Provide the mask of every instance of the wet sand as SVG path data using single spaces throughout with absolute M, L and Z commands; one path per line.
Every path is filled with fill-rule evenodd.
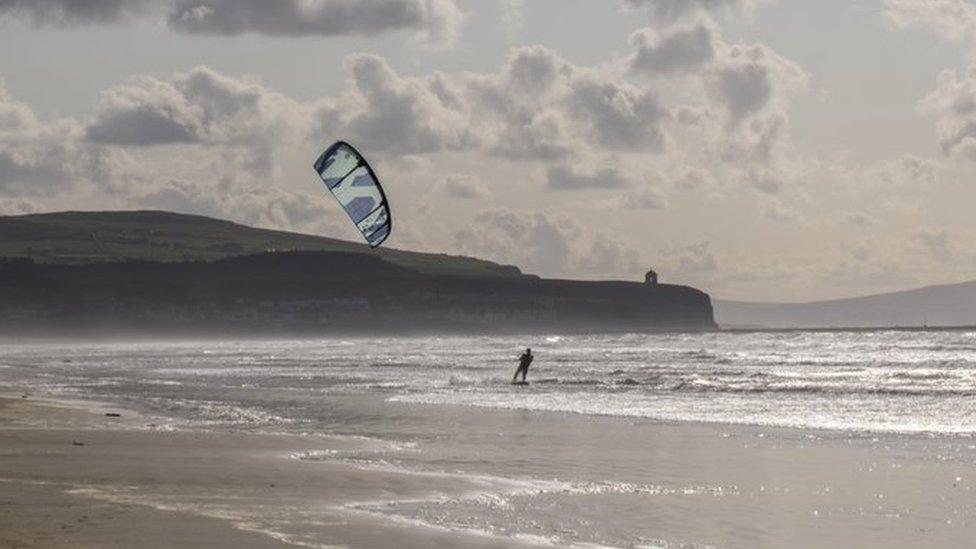
M 785 430 L 687 424 L 665 424 L 563 414 L 447 409 L 457 430 L 471 432 L 475 425 L 506 439 L 525 440 L 527 475 L 545 479 L 547 471 L 565 477 L 586 478 L 592 469 L 609 465 L 627 473 L 626 482 L 610 485 L 588 483 L 537 494 L 499 477 L 410 472 L 391 467 L 359 467 L 343 461 L 293 459 L 297 454 L 326 455 L 364 449 L 377 441 L 341 437 L 162 431 L 149 429 L 137 415 L 122 410 L 120 418 L 110 418 L 96 406 L 86 409 L 6 397 L 0 405 L 0 547 L 509 547 L 546 543 L 546 538 L 514 533 L 484 531 L 480 534 L 435 524 L 439 518 L 449 526 L 452 514 L 483 512 L 464 495 L 517 493 L 491 511 L 516 523 L 524 505 L 540 532 L 563 525 L 579 525 L 581 543 L 600 543 L 585 537 L 582 525 L 598 522 L 602 532 L 642 531 L 624 547 L 969 547 L 976 536 L 976 450 L 971 442 L 905 437 L 836 437 Z M 416 458 L 441 463 L 458 460 L 432 448 Z M 399 411 L 428 414 L 431 408 L 402 406 Z M 559 469 L 561 461 L 575 463 L 576 470 Z M 619 514 L 604 512 L 611 504 L 622 510 Z M 408 517 L 424 517 L 428 526 Z
M 335 438 L 242 434 L 187 433 L 134 430 L 132 416 L 123 412 L 121 418 L 106 418 L 103 412 L 15 398 L 0 399 L 0 547 L 303 547 L 489 547 L 508 546 L 487 538 L 423 528 L 406 528 L 386 520 L 341 509 L 344 504 L 376 500 L 423 498 L 435 493 L 470 490 L 463 481 L 447 482 L 443 479 L 366 471 L 347 466 L 289 459 L 292 452 L 349 450 L 362 443 Z M 278 532 L 273 526 L 287 521 L 286 513 L 300 512 L 311 527 L 301 534 Z M 65 429 L 59 425 L 88 425 Z

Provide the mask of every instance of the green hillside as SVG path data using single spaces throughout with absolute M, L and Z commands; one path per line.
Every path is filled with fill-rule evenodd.
M 371 250 L 367 245 L 321 237 L 254 228 L 212 218 L 159 211 L 126 211 L 122 212 L 67 212 L 14 216 L 0 216 L 0 257 L 29 257 L 39 263 L 80 264 L 116 261 L 142 260 L 168 262 L 211 260 L 274 251 L 343 251 L 377 255 L 393 263 L 427 273 L 511 276 L 520 274 L 517 269 L 477 259 L 439 254 L 428 254 L 389 249 Z

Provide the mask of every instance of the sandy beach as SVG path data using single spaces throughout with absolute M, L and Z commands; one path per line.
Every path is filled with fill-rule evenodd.
M 329 437 L 169 432 L 135 428 L 137 417 L 106 418 L 95 409 L 71 408 L 7 397 L 0 406 L 0 524 L 0 547 L 330 547 L 503 547 L 545 544 L 529 536 L 509 538 L 427 527 L 365 511 L 370 502 L 437 500 L 476 492 L 517 491 L 514 486 L 495 486 L 481 478 L 361 468 L 329 461 L 288 459 L 298 453 L 356 451 L 356 441 Z M 974 535 L 973 450 L 965 460 L 927 461 L 924 448 L 909 441 L 836 441 L 707 426 L 643 425 L 641 431 L 653 433 L 641 464 L 621 463 L 622 468 L 635 467 L 656 484 L 551 488 L 556 493 L 577 491 L 594 500 L 577 508 L 580 517 L 598 513 L 601 496 L 628 493 L 662 537 L 646 546 L 785 547 L 857 546 L 862 547 L 966 547 Z M 528 435 L 544 438 L 543 431 L 568 436 L 599 437 L 608 419 L 573 418 L 578 423 L 563 430 L 585 430 L 570 436 L 554 425 L 553 416 L 530 419 L 502 412 L 492 419 L 498 424 L 516 422 Z M 287 523 L 302 524 L 300 529 L 275 529 Z M 31 427 L 40 420 L 48 424 L 46 428 Z
M 179 433 L 135 429 L 131 414 L 112 427 L 98 411 L 8 397 L 0 401 L 0 547 L 316 547 L 341 546 L 364 547 L 498 547 L 497 541 L 450 532 L 403 527 L 355 512 L 335 512 L 344 505 L 374 500 L 422 498 L 445 490 L 462 492 L 472 487 L 438 478 L 363 471 L 352 467 L 289 459 L 292 452 L 327 452 L 357 449 L 347 441 L 317 437 L 268 436 L 245 434 Z M 266 517 L 270 523 L 292 508 L 317 515 L 313 530 L 298 536 L 277 532 L 259 519 Z M 44 429 L 28 426 L 40 422 L 48 424 Z
M 799 364 L 767 361 L 767 349 L 784 345 L 780 339 L 748 349 L 749 340 L 728 339 L 559 340 L 539 350 L 548 359 L 532 370 L 533 385 L 514 389 L 508 383 L 509 365 L 491 362 L 506 341 L 465 339 L 364 341 L 39 344 L 6 347 L 0 365 L 0 547 L 558 547 L 671 548 L 970 547 L 976 533 L 976 438 L 963 430 L 975 404 L 956 389 L 968 383 L 969 370 L 911 362 L 939 344 L 950 357 L 964 352 L 948 341 L 905 342 L 904 358 L 889 350 L 880 366 L 860 366 L 860 356 L 874 356 L 874 346 L 840 365 L 803 365 L 824 354 L 825 341 L 813 339 L 791 355 Z M 728 375 L 727 387 L 713 396 L 694 387 Z M 886 423 L 876 421 L 877 410 L 906 410 Z M 807 422 L 807 426 L 756 425 L 752 421 Z M 827 429 L 813 426 L 845 421 L 857 428 Z M 943 426 L 946 433 L 916 432 L 917 426 Z M 742 392 L 742 383 L 765 383 L 761 391 Z M 668 420 L 666 414 L 711 421 Z M 903 432 L 871 431 L 894 425 Z M 622 357 L 611 362 L 608 349 Z

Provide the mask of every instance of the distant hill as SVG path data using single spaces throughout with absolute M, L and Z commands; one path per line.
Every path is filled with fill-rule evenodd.
M 286 232 L 254 228 L 212 218 L 159 211 L 123 211 L 119 212 L 68 212 L 13 216 L 0 216 L 0 257 L 29 258 L 45 264 L 80 265 L 106 262 L 129 261 L 176 262 L 209 261 L 269 252 L 302 251 L 351 252 L 377 256 L 391 263 L 429 274 L 493 276 L 520 276 L 518 268 L 473 258 L 402 251 L 393 249 L 371 250 L 367 245 L 334 239 Z
M 755 303 L 713 300 L 716 323 L 725 328 L 810 328 L 867 327 L 920 327 L 926 325 L 931 327 L 976 326 L 976 281 L 959 284 L 934 286 L 914 290 L 863 297 L 819 302 L 790 304 L 782 303 Z

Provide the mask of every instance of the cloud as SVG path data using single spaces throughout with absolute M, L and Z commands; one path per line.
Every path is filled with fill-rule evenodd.
M 440 46 L 452 45 L 456 40 L 462 16 L 453 0 L 185 0 L 178 0 L 168 19 L 169 26 L 177 31 L 191 34 L 230 35 L 252 33 L 276 36 L 302 36 L 309 35 L 330 36 L 373 35 L 390 31 L 409 30 L 421 33 L 427 43 Z
M 0 214 L 5 215 L 20 215 L 31 214 L 37 212 L 38 208 L 32 201 L 21 198 L 9 199 L 0 198 Z
M 548 187 L 555 190 L 567 191 L 601 189 L 621 189 L 632 185 L 617 167 L 610 166 L 597 169 L 593 171 L 583 171 L 571 166 L 560 165 L 551 167 L 547 171 L 546 178 Z
M 135 198 L 137 202 L 145 207 L 170 211 L 209 216 L 219 215 L 221 208 L 221 202 L 211 185 L 202 185 L 196 182 L 174 178 L 155 185 L 144 194 Z
M 653 92 L 640 89 L 621 81 L 614 81 L 597 72 L 588 72 L 573 80 L 573 88 L 568 99 L 572 116 L 586 125 L 595 143 L 610 150 L 623 151 L 651 150 L 660 151 L 664 145 L 664 136 L 660 125 L 667 115 L 666 111 L 662 108 Z
M 669 29 L 642 32 L 629 52 L 589 66 L 574 64 L 542 45 L 516 48 L 496 70 L 485 72 L 437 72 L 415 76 L 400 73 L 380 56 L 360 54 L 347 58 L 348 86 L 329 96 L 300 102 L 254 81 L 199 67 L 170 76 L 135 76 L 105 91 L 90 116 L 64 124 L 62 153 L 28 135 L 54 133 L 27 108 L 4 95 L 0 105 L 0 125 L 21 142 L 6 159 L 8 173 L 17 173 L 19 182 L 0 189 L 0 195 L 22 196 L 45 179 L 83 185 L 93 197 L 109 183 L 103 199 L 127 206 L 163 208 L 226 217 L 246 223 L 356 237 L 346 219 L 322 213 L 321 202 L 295 192 L 303 184 L 290 166 L 319 152 L 310 145 L 342 138 L 355 143 L 388 173 L 435 184 L 427 211 L 415 197 L 390 196 L 403 203 L 402 237 L 431 250 L 453 245 L 459 251 L 521 265 L 533 272 L 556 276 L 639 276 L 647 267 L 633 246 L 646 244 L 627 230 L 609 238 L 566 213 L 584 196 L 594 199 L 584 211 L 607 209 L 634 220 L 666 207 L 674 181 L 709 181 L 697 184 L 718 187 L 721 180 L 732 193 L 741 179 L 774 192 L 788 187 L 790 171 L 784 168 L 787 117 L 794 86 L 788 62 L 763 46 L 734 46 L 724 43 L 716 30 L 700 19 Z M 532 185 L 525 210 L 490 209 L 464 218 L 425 215 L 449 201 L 495 201 L 508 205 L 519 204 L 519 184 Z M 668 50 L 683 32 L 693 38 L 706 28 L 712 52 L 686 56 Z M 753 66 L 764 86 L 722 86 L 726 73 L 750 70 Z M 653 78 L 635 80 L 632 63 L 643 47 Z M 483 173 L 490 189 L 475 179 L 454 173 Z M 740 95 L 752 93 L 759 99 L 742 101 Z M 596 194 L 573 193 L 584 189 L 601 189 Z M 103 167 L 104 177 L 93 172 L 99 162 Z M 697 197 L 674 201 L 678 207 Z M 686 267 L 695 255 L 686 251 Z
M 773 200 L 767 202 L 763 207 L 762 212 L 764 217 L 772 222 L 784 224 L 794 223 L 800 220 L 802 216 L 796 209 L 784 204 L 778 200 Z
M 127 22 L 150 13 L 153 3 L 148 0 L 0 0 L 0 15 L 7 14 L 24 20 L 36 26 L 66 26 L 84 24 L 103 24 Z
M 524 0 L 499 0 L 500 14 L 500 22 L 499 26 L 501 30 L 512 37 L 524 24 Z
M 130 146 L 146 146 L 179 143 L 200 142 L 203 128 L 199 127 L 198 115 L 182 93 L 174 85 L 148 77 L 138 77 L 130 80 L 129 84 L 114 88 L 103 93 L 101 102 L 94 121 L 85 128 L 86 140 L 97 143 Z
M 165 19 L 167 27 L 179 33 L 230 36 L 250 33 L 274 36 L 336 36 L 373 35 L 396 31 L 409 31 L 415 33 L 422 43 L 436 47 L 448 47 L 456 42 L 463 17 L 453 0 L 171 0 L 160 2 L 145 0 L 0 0 L 0 13 L 16 17 L 36 26 L 66 26 L 84 24 L 107 24 L 124 23 L 139 19 L 152 21 Z
M 788 131 L 792 101 L 800 92 L 807 90 L 810 77 L 797 65 L 764 45 L 731 45 L 720 43 L 716 59 L 708 69 L 707 85 L 716 101 L 715 106 L 724 111 L 725 127 L 720 137 L 713 138 L 721 148 L 719 154 L 729 167 L 739 171 L 738 178 L 764 193 L 778 193 L 803 170 L 791 154 Z M 705 130 L 714 122 L 709 111 L 705 111 Z
M 505 263 L 513 263 L 523 267 L 527 272 L 543 275 L 564 275 L 571 272 L 575 276 L 619 276 L 623 273 L 642 274 L 640 254 L 626 245 L 604 236 L 587 234 L 578 224 L 569 218 L 553 217 L 543 213 L 533 213 L 503 209 L 494 209 L 481 212 L 472 219 L 470 225 L 455 234 L 455 245 L 460 252 L 493 259 Z
M 904 189 L 930 189 L 936 186 L 942 179 L 939 166 L 931 160 L 910 155 L 906 155 L 899 158 L 882 163 L 879 167 L 874 170 L 874 176 L 884 186 L 878 191 L 890 193 L 894 187 L 900 187 Z
M 556 160 L 567 156 L 573 147 L 570 125 L 562 103 L 575 67 L 551 50 L 541 46 L 515 48 L 498 74 L 465 75 L 458 79 L 458 89 L 471 121 L 471 127 L 478 127 L 490 144 L 490 151 L 496 155 L 511 159 L 536 160 Z
M 699 284 L 708 284 L 721 270 L 720 265 L 713 251 L 711 242 L 703 239 L 694 241 L 680 245 L 673 246 L 659 255 L 661 263 L 659 270 L 671 279 L 692 282 Z
M 598 237 L 575 258 L 576 271 L 587 274 L 630 278 L 635 279 L 648 269 L 639 252 L 615 240 L 604 237 Z
M 85 145 L 78 140 L 79 129 L 76 123 L 70 119 L 44 122 L 25 104 L 15 100 L 7 93 L 0 80 L 0 193 L 9 197 L 40 196 L 71 186 L 75 181 L 88 182 L 99 181 L 108 185 L 116 181 L 116 169 L 120 160 L 120 155 L 99 147 Z
M 920 102 L 922 112 L 937 116 L 937 132 L 940 145 L 945 155 L 959 158 L 976 159 L 976 63 L 961 72 L 949 70 L 942 71 L 939 76 L 936 89 Z M 976 5 L 966 0 L 886 0 L 884 15 L 895 28 L 921 29 L 930 31 L 944 41 L 961 44 L 967 48 L 971 58 L 976 54 Z
M 724 47 L 714 70 L 713 88 L 722 100 L 734 125 L 751 116 L 775 107 L 784 112 L 792 93 L 807 88 L 810 78 L 799 66 L 783 57 L 764 45 L 729 45 Z
M 496 144 L 490 149 L 493 154 L 513 160 L 560 160 L 571 154 L 572 145 L 565 119 L 558 111 L 547 109 L 533 114 L 525 113 L 510 119 L 495 137 Z
M 506 210 L 489 210 L 476 215 L 470 226 L 459 231 L 454 239 L 461 252 L 493 258 L 503 262 L 518 264 L 530 272 L 543 273 L 564 273 L 572 262 L 570 244 L 571 237 L 561 222 L 550 219 L 547 215 L 540 213 L 531 214 Z
M 574 65 L 543 46 L 516 48 L 499 74 L 462 75 L 454 79 L 472 128 L 477 128 L 494 154 L 511 159 L 554 161 L 582 152 L 593 146 L 611 150 L 637 152 L 657 152 L 663 149 L 665 137 L 661 126 L 668 113 L 659 103 L 653 91 L 627 83 L 625 72 L 607 68 L 588 68 Z
M 470 174 L 452 174 L 445 179 L 443 186 L 444 192 L 448 197 L 459 200 L 483 200 L 487 198 L 489 194 L 483 187 L 478 180 L 477 176 Z
M 636 8 L 647 8 L 656 16 L 662 19 L 671 20 L 690 14 L 715 11 L 720 9 L 729 8 L 743 10 L 749 10 L 758 4 L 760 0 L 622 0 L 626 5 Z
M 878 222 L 874 216 L 860 211 L 856 211 L 852 212 L 843 213 L 843 222 L 846 224 L 861 228 L 876 225 Z
M 228 184 L 217 181 L 201 181 L 172 177 L 168 177 L 160 181 L 147 182 L 131 199 L 134 204 L 142 208 L 160 209 L 228 219 L 255 226 L 279 229 L 298 230 L 338 236 L 349 236 L 342 228 L 351 229 L 336 222 L 340 216 L 329 216 L 322 197 L 313 197 L 264 185 L 238 181 Z
M 107 189 L 119 183 L 124 162 L 118 153 L 98 147 L 90 147 L 79 143 L 68 135 L 51 133 L 17 143 L 0 141 L 0 195 L 11 197 L 42 196 L 61 191 L 79 184 L 98 184 Z
M 943 262 L 954 262 L 957 258 L 957 252 L 956 247 L 946 230 L 923 229 L 915 233 L 912 238 L 917 243 L 934 259 Z
M 268 175 L 274 167 L 273 158 L 278 150 L 290 143 L 298 142 L 310 132 L 311 108 L 257 84 L 228 77 L 205 67 L 198 67 L 185 74 L 178 74 L 166 81 L 147 76 L 136 77 L 103 93 L 95 114 L 84 130 L 85 140 L 91 143 L 127 147 L 144 147 L 187 144 L 247 149 L 251 168 Z
M 664 73 L 691 71 L 699 69 L 715 58 L 716 39 L 714 28 L 703 22 L 691 27 L 673 27 L 664 32 L 658 32 L 651 29 L 644 29 L 633 34 L 630 40 L 636 52 L 631 61 L 631 68 L 634 72 L 652 76 Z
M 966 0 L 886 0 L 884 15 L 895 28 L 912 28 L 929 30 L 945 40 L 976 46 L 976 6 Z
M 0 135 L 33 131 L 38 127 L 38 121 L 36 116 L 32 109 L 24 103 L 15 100 L 9 96 L 2 79 L 0 79 Z
M 654 210 L 663 209 L 667 204 L 666 199 L 653 189 L 642 189 L 629 192 L 622 195 L 618 201 L 619 206 L 627 209 L 650 210 Z
M 976 160 L 976 65 L 972 65 L 962 74 L 949 70 L 944 71 L 939 75 L 937 88 L 920 103 L 923 111 L 937 116 L 937 130 L 941 147 L 945 155 L 962 157 Z
M 352 56 L 347 62 L 347 68 L 352 74 L 355 91 L 347 100 L 352 104 L 342 111 L 354 113 L 344 123 L 347 131 L 358 140 L 374 150 L 404 154 L 430 153 L 445 150 L 458 150 L 473 147 L 477 141 L 469 129 L 469 121 L 457 103 L 459 99 L 451 95 L 440 78 L 405 78 L 398 76 L 383 58 L 364 54 Z

